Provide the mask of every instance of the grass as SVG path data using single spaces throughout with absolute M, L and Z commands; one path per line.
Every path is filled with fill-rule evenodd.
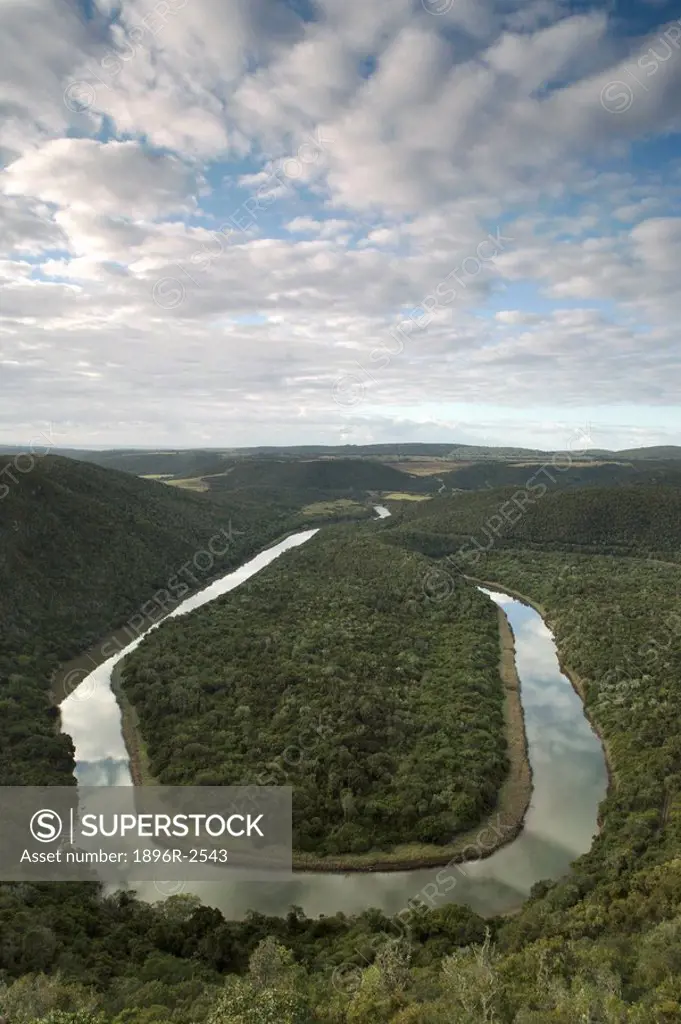
M 428 457 L 413 457 L 413 459 L 406 459 L 389 463 L 385 463 L 401 471 L 414 476 L 427 476 L 436 475 L 473 464 L 469 461 L 456 461 L 449 459 L 440 459 Z
M 304 506 L 301 510 L 302 514 L 307 516 L 330 515 L 344 513 L 364 511 L 365 505 L 350 499 L 339 499 L 334 501 L 320 501 Z
M 194 477 L 196 478 L 173 479 L 169 479 L 165 481 L 168 485 L 199 492 L 204 492 L 209 490 L 209 486 L 205 481 L 203 477 Z
M 430 500 L 430 495 L 413 494 L 404 492 L 393 492 L 382 495 L 384 499 L 394 501 L 425 501 Z

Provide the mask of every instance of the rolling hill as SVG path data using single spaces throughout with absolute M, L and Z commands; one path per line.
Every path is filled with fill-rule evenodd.
M 651 460 L 645 463 L 595 461 L 591 464 L 556 460 L 559 471 L 552 470 L 552 460 L 548 459 L 544 463 L 555 479 L 552 485 L 559 489 L 606 486 L 624 484 L 644 484 L 657 483 L 681 487 L 681 464 L 668 459 L 658 462 Z M 439 487 L 441 493 L 447 490 L 478 490 L 509 486 L 524 487 L 537 470 L 537 465 L 520 465 L 491 460 L 460 466 L 437 476 L 438 485 L 431 484 L 434 490 Z
M 237 463 L 223 476 L 212 478 L 210 484 L 212 489 L 229 491 L 246 487 L 265 487 L 305 493 L 311 495 L 362 496 L 369 492 L 405 490 L 421 493 L 433 485 L 380 462 L 345 459 L 309 460 L 311 461 L 250 460 Z
M 119 472 L 54 456 L 38 459 L 30 472 L 17 473 L 12 460 L 0 461 L 0 479 L 5 481 L 0 502 L 0 573 L 5 584 L 0 589 L 0 616 L 3 626 L 0 638 L 0 784 L 28 784 L 53 779 L 57 763 L 65 781 L 71 778 L 70 741 L 54 732 L 55 712 L 48 697 L 51 677 L 58 663 L 76 655 L 141 611 L 141 606 L 158 593 L 168 609 L 174 600 L 206 583 L 212 575 L 225 571 L 291 528 L 291 511 L 272 502 L 267 504 L 235 494 L 218 504 L 202 497 Z
M 638 486 L 598 487 L 532 493 L 527 488 L 507 488 L 458 494 L 438 498 L 403 509 L 386 526 L 386 532 L 435 558 L 454 553 L 464 546 L 470 552 L 502 547 L 519 547 L 637 555 L 681 560 L 681 487 L 649 485 Z

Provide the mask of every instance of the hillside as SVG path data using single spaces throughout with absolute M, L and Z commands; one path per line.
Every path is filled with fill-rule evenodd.
M 216 537 L 213 574 L 222 567 L 237 564 L 249 553 L 281 533 L 289 521 L 272 502 L 265 508 L 235 493 L 230 503 L 215 504 L 193 494 L 89 464 L 51 456 L 37 462 L 31 473 L 19 476 L 0 505 L 0 566 L 15 579 L 11 597 L 0 591 L 0 612 L 3 618 L 5 639 L 31 637 L 37 619 L 69 634 L 78 629 L 80 637 L 96 640 L 105 609 L 105 628 L 122 620 L 145 586 L 153 590 L 167 584 L 168 577 Z M 229 532 L 219 544 L 222 529 Z M 107 578 L 103 580 L 101 569 L 105 565 Z M 62 586 L 68 577 L 69 589 Z
M 681 560 L 681 488 L 649 484 L 638 486 L 600 487 L 548 491 L 506 488 L 449 495 L 403 509 L 388 525 L 398 543 L 403 542 L 434 557 L 462 552 L 462 564 L 478 562 L 486 550 L 498 547 L 526 547 L 647 556 Z M 534 488 L 549 486 L 539 477 Z
M 588 464 L 569 465 L 566 459 L 560 472 L 554 472 L 555 486 L 560 489 L 590 486 L 608 486 L 613 484 L 650 482 L 659 478 L 681 486 L 681 471 L 666 463 L 654 469 L 631 464 L 608 462 L 596 462 Z M 538 469 L 537 465 L 517 465 L 489 460 L 458 467 L 437 476 L 438 484 L 443 490 L 476 490 L 510 486 L 523 487 Z M 547 466 L 550 472 L 552 464 L 549 459 Z
M 215 489 L 228 490 L 250 487 L 265 487 L 297 492 L 304 492 L 310 495 L 357 496 L 370 492 L 404 490 L 420 492 L 427 489 L 424 481 L 378 462 L 346 459 L 304 461 L 252 460 L 239 462 L 224 475 L 211 480 L 211 484 Z
M 618 457 L 636 459 L 651 460 L 677 460 L 681 459 L 681 446 L 675 445 L 667 446 L 654 446 L 642 448 L 628 449 L 617 452 Z
M 51 675 L 59 662 L 81 653 L 107 633 L 127 622 L 156 593 L 165 605 L 206 583 L 215 574 L 243 561 L 250 554 L 290 528 L 289 510 L 233 495 L 231 501 L 216 505 L 199 496 L 135 478 L 127 474 L 48 455 L 25 474 L 10 470 L 3 478 L 8 491 L 0 501 L 0 573 L 7 584 L 0 588 L 0 615 L 3 625 L 0 641 L 0 672 L 3 683 L 0 723 L 0 782 L 30 782 L 49 774 L 55 758 L 63 775 L 70 777 L 72 768 L 67 754 L 69 741 L 54 733 L 54 713 L 47 698 Z

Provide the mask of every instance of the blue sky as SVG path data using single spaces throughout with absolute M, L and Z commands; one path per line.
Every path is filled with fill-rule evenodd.
M 0 213 L 4 251 L 0 257 L 0 443 L 21 443 L 48 426 L 59 445 L 172 446 L 424 441 L 567 447 L 576 432 L 588 433 L 597 448 L 681 443 L 678 267 L 681 262 L 681 14 L 676 3 L 609 1 L 601 4 L 560 0 L 263 0 L 249 5 L 243 0 L 30 0 L 0 7 L 0 48 L 5 86 L 0 88 Z

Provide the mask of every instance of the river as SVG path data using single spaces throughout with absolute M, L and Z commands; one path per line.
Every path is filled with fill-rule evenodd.
M 480 587 L 505 612 L 515 637 L 516 657 L 533 778 L 533 793 L 524 828 L 516 839 L 487 858 L 448 868 L 365 874 L 296 873 L 289 881 L 245 882 L 234 872 L 227 883 L 133 883 L 141 898 L 152 900 L 181 891 L 191 891 L 232 919 L 242 918 L 249 909 L 272 915 L 284 915 L 292 904 L 301 907 L 308 916 L 357 913 L 372 906 L 396 915 L 415 900 L 437 906 L 447 902 L 466 903 L 483 916 L 517 910 L 536 882 L 567 874 L 571 862 L 589 849 L 597 827 L 598 808 L 607 791 L 607 773 L 602 747 L 584 715 L 583 705 L 559 665 L 553 637 L 536 610 L 508 595 Z M 141 636 L 91 672 L 60 705 L 63 731 L 72 737 L 76 753 L 76 775 L 80 785 L 132 785 L 127 754 L 122 735 L 120 710 L 110 687 L 112 667 L 142 641 Z M 310 540 L 319 531 L 309 530 L 287 538 L 180 604 L 171 614 L 180 616 L 234 589 L 285 552 Z M 385 518 L 383 506 L 376 507 L 377 518 Z

